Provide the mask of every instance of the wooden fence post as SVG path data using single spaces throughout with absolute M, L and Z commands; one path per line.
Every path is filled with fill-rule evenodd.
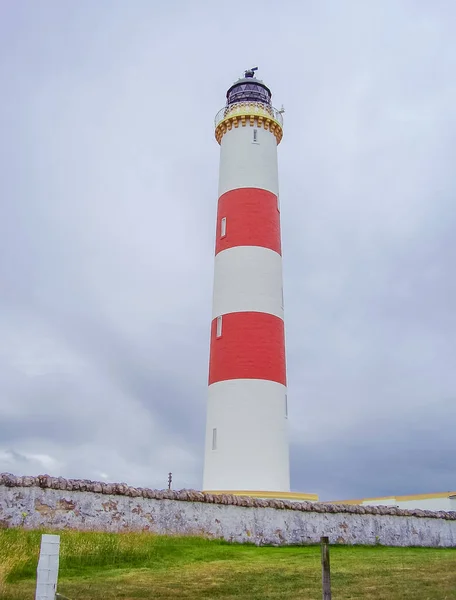
M 332 597 L 331 592 L 330 569 L 329 541 L 329 537 L 321 537 L 321 554 L 322 572 L 322 576 L 323 600 L 331 600 Z

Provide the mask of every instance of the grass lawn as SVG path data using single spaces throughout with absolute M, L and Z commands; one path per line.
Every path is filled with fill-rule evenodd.
M 316 546 L 292 547 L 256 547 L 188 537 L 162 537 L 144 533 L 108 534 L 65 531 L 61 535 L 60 567 L 58 591 L 72 600 L 139 599 L 235 599 L 244 598 L 252 600 L 283 599 L 315 600 L 321 598 L 320 548 Z M 456 599 L 456 549 L 437 549 L 333 546 L 331 550 L 331 569 L 334 600 L 350 599 L 377 600 L 433 600 Z M 33 600 L 41 532 L 5 529 L 0 531 L 0 599 L 5 600 Z

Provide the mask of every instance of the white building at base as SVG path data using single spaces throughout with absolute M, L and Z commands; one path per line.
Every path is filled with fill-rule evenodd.
M 370 498 L 351 500 L 334 501 L 324 502 L 330 504 L 345 504 L 367 506 L 394 506 L 403 509 L 418 509 L 436 511 L 456 511 L 456 491 L 448 492 L 434 493 L 411 495 L 388 496 L 382 497 Z

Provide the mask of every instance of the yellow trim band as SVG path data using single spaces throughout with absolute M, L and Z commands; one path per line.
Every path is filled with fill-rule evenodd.
M 262 127 L 266 130 L 269 130 L 276 138 L 278 145 L 283 137 L 283 131 L 281 123 L 274 117 L 273 110 L 269 111 L 265 106 L 259 103 L 234 104 L 231 109 L 227 108 L 225 114 L 221 121 L 217 123 L 215 131 L 216 140 L 220 145 L 223 135 L 233 127 L 237 128 L 240 126 L 245 127 L 248 123 L 252 126 Z

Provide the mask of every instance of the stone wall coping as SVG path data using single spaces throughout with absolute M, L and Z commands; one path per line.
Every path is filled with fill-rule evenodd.
M 97 494 L 113 495 L 160 500 L 168 500 L 217 504 L 238 506 L 248 508 L 268 508 L 306 512 L 327 513 L 339 513 L 385 515 L 452 520 L 456 520 L 456 511 L 433 511 L 418 509 L 403 509 L 390 506 L 369 506 L 334 504 L 304 501 L 300 502 L 274 499 L 263 499 L 246 496 L 223 494 L 212 494 L 190 489 L 174 490 L 160 490 L 130 486 L 125 483 L 108 483 L 82 479 L 68 479 L 46 475 L 30 476 L 18 476 L 8 473 L 0 473 L 0 486 L 21 488 L 28 487 L 69 491 L 91 492 Z

